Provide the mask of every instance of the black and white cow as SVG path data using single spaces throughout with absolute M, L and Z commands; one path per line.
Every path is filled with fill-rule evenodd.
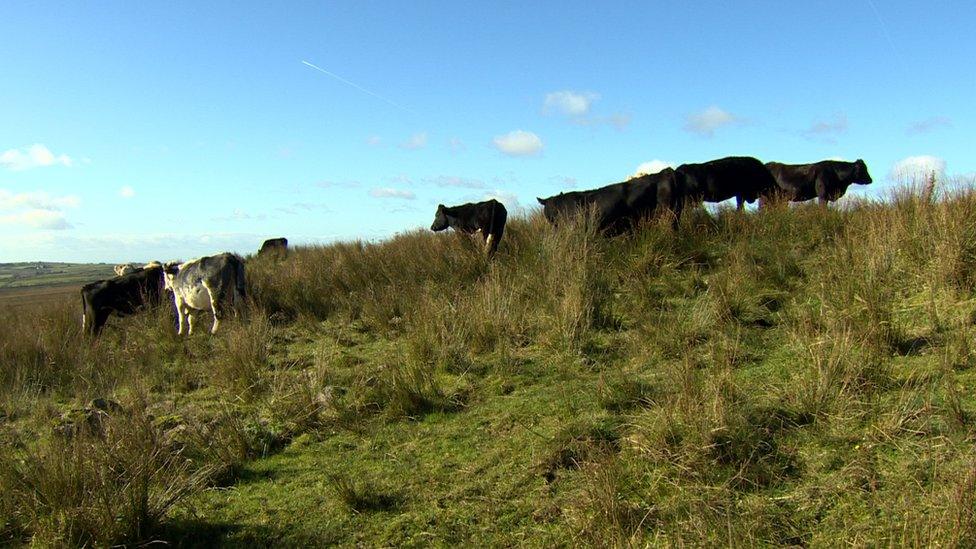
M 794 202 L 803 201 L 817 198 L 820 204 L 825 204 L 830 201 L 835 201 L 844 195 L 851 184 L 869 184 L 873 181 L 863 160 L 859 159 L 853 162 L 827 160 L 809 164 L 786 164 L 775 162 L 766 163 L 767 168 L 775 179 L 777 186 L 775 194 Z
M 283 255 L 287 253 L 288 242 L 286 237 L 281 237 L 279 238 L 274 238 L 265 240 L 258 252 L 258 255 L 272 254 L 279 255 Z
M 243 305 L 243 301 L 246 296 L 244 262 L 239 256 L 229 253 L 223 253 L 213 256 L 206 256 L 182 263 L 169 263 L 164 268 L 165 289 L 172 291 L 178 318 L 178 334 L 182 335 L 186 325 L 188 334 L 192 335 L 194 315 L 196 311 L 211 311 L 214 318 L 211 334 L 215 333 L 228 305 L 237 313 Z
M 737 209 L 742 210 L 745 202 L 751 203 L 771 190 L 776 188 L 776 181 L 762 162 L 752 157 L 727 157 L 703 163 L 683 164 L 676 169 L 678 180 L 684 197 L 693 202 L 720 202 L 735 197 Z
M 675 226 L 680 215 L 682 200 L 681 190 L 676 181 L 674 169 L 668 168 L 657 173 L 639 176 L 627 181 L 591 190 L 566 192 L 546 198 L 536 198 L 543 207 L 543 214 L 551 224 L 557 225 L 562 218 L 591 210 L 595 216 L 598 230 L 613 235 L 622 233 L 635 227 L 640 219 L 651 216 L 661 211 L 669 211 Z
M 473 235 L 480 235 L 484 240 L 485 253 L 490 257 L 494 255 L 502 238 L 507 217 L 507 211 L 504 205 L 496 200 L 492 199 L 484 202 L 472 203 L 449 207 L 439 203 L 431 229 L 436 232 L 444 230 L 450 227 L 462 233 Z
M 83 310 L 82 323 L 83 330 L 87 331 L 94 336 L 98 335 L 110 316 L 113 312 L 120 316 L 126 316 L 160 304 L 164 286 L 163 268 L 157 263 L 117 277 L 88 284 L 82 287 L 81 292 Z

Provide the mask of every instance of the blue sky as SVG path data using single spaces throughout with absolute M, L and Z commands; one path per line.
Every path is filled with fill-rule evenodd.
M 975 124 L 976 3 L 857 0 L 840 2 L 377 2 L 242 3 L 238 2 L 4 2 L 0 19 L 0 261 L 132 261 L 185 258 L 227 250 L 252 253 L 266 237 L 287 236 L 293 244 L 379 238 L 430 224 L 436 205 L 498 197 L 512 209 L 535 207 L 534 197 L 625 180 L 641 166 L 703 161 L 729 155 L 753 155 L 765 161 L 810 162 L 827 158 L 866 159 L 876 183 L 853 192 L 878 196 L 906 175 L 928 168 L 966 182 L 976 171 L 972 132 Z

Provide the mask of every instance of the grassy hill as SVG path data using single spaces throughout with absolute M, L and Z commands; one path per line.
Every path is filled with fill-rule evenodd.
M 839 211 L 810 205 L 741 214 L 727 210 L 686 216 L 676 233 L 654 222 L 632 235 L 608 240 L 592 233 L 585 219 L 554 230 L 537 217 L 512 220 L 494 262 L 485 261 L 475 243 L 458 235 L 414 232 L 377 244 L 350 243 L 297 249 L 283 260 L 252 258 L 247 265 L 252 306 L 245 320 L 227 323 L 219 335 L 178 339 L 167 311 L 112 322 L 100 341 L 87 342 L 79 332 L 75 303 L 53 304 L 0 320 L 0 408 L 0 538 L 16 543 L 103 545 L 163 540 L 189 545 L 705 545 L 973 545 L 976 541 L 976 355 L 973 350 L 976 270 L 976 194 L 966 191 L 928 200 L 906 191 L 886 203 L 861 202 Z

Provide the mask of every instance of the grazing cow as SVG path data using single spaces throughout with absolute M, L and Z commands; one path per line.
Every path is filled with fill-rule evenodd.
M 776 182 L 766 167 L 758 159 L 751 157 L 728 157 L 697 164 L 683 164 L 676 169 L 678 179 L 683 196 L 695 202 L 721 202 L 735 196 L 737 209 L 742 210 L 745 202 L 752 203 L 762 195 L 776 188 Z
M 828 160 L 810 164 L 786 164 L 775 162 L 766 163 L 767 168 L 778 183 L 773 193 L 795 202 L 817 198 L 820 204 L 825 204 L 830 201 L 835 201 L 844 195 L 851 184 L 869 184 L 873 181 L 863 160 L 859 159 L 854 162 L 834 161 Z
M 114 270 L 116 276 L 122 276 L 130 273 L 135 271 L 140 268 L 132 263 L 127 263 L 123 264 L 115 265 Z
M 485 253 L 490 257 L 494 255 L 502 238 L 507 217 L 507 211 L 504 205 L 496 200 L 492 199 L 485 202 L 471 203 L 450 207 L 439 204 L 431 228 L 435 232 L 444 230 L 450 227 L 460 232 L 471 235 L 480 235 L 484 240 Z
M 566 192 L 546 198 L 536 198 L 543 207 L 543 214 L 551 224 L 557 225 L 561 217 L 573 215 L 582 210 L 592 209 L 596 219 L 598 230 L 612 235 L 619 234 L 634 227 L 641 218 L 652 215 L 659 210 L 670 210 L 675 228 L 680 215 L 682 200 L 681 191 L 677 184 L 674 169 L 668 168 L 660 172 L 640 176 L 630 180 L 591 190 Z
M 271 254 L 279 254 L 284 255 L 287 251 L 288 242 L 287 238 L 281 237 L 279 238 L 274 238 L 265 240 L 258 252 L 258 255 Z
M 229 301 L 235 312 L 239 310 L 245 296 L 245 277 L 243 260 L 238 256 L 230 253 L 223 253 L 218 255 L 202 257 L 182 263 L 169 263 L 164 268 L 165 288 L 173 292 L 174 301 L 178 317 L 178 334 L 182 335 L 186 324 L 188 334 L 192 335 L 194 312 L 199 311 L 211 311 L 214 318 L 211 334 L 215 333 L 224 314 L 225 308 Z
M 153 307 L 161 302 L 164 284 L 162 267 L 157 265 L 137 270 L 117 277 L 88 284 L 81 289 L 83 311 L 82 328 L 94 336 L 98 335 L 112 312 L 120 316 L 133 314 L 145 308 Z

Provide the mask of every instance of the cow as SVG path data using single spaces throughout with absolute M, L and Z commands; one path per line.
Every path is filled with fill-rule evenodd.
M 116 276 L 121 276 L 135 271 L 140 268 L 132 263 L 127 263 L 123 264 L 115 265 L 114 270 Z
M 507 217 L 507 210 L 501 202 L 493 199 L 484 202 L 468 203 L 451 207 L 439 204 L 436 211 L 434 220 L 430 228 L 436 232 L 445 230 L 450 227 L 460 232 L 471 235 L 479 235 L 484 241 L 485 252 L 488 257 L 492 257 L 496 251 L 502 238 Z
M 853 162 L 827 160 L 809 164 L 786 164 L 775 162 L 766 162 L 766 166 L 778 185 L 770 195 L 776 195 L 795 202 L 810 200 L 816 197 L 821 205 L 825 205 L 842 197 L 851 184 L 867 185 L 873 182 L 865 162 L 861 158 Z
M 185 326 L 188 335 L 192 335 L 194 315 L 196 311 L 212 311 L 214 320 L 210 333 L 215 334 L 226 307 L 230 303 L 236 314 L 240 309 L 246 296 L 244 262 L 239 256 L 229 253 L 223 253 L 218 255 L 202 257 L 182 263 L 169 263 L 164 266 L 164 285 L 167 290 L 172 291 L 178 320 L 178 334 L 183 335 Z
M 596 218 L 597 229 L 610 235 L 620 234 L 634 227 L 640 219 L 652 215 L 659 210 L 670 210 L 672 217 L 672 223 L 675 228 L 680 214 L 683 197 L 675 176 L 676 172 L 669 167 L 661 172 L 639 176 L 626 181 L 591 190 L 566 192 L 546 198 L 536 198 L 543 207 L 543 214 L 551 224 L 558 225 L 561 218 L 575 214 L 580 211 L 592 210 Z
M 164 286 L 163 267 L 156 265 L 140 269 L 111 279 L 94 282 L 82 287 L 81 292 L 83 312 L 82 319 L 82 329 L 93 336 L 97 336 L 113 312 L 120 316 L 126 316 L 160 304 Z
M 288 243 L 287 238 L 283 237 L 275 238 L 265 240 L 259 250 L 258 255 L 272 254 L 276 255 L 280 254 L 283 255 L 287 253 L 287 249 Z
M 742 210 L 746 202 L 753 203 L 761 196 L 776 188 L 776 181 L 762 162 L 752 157 L 726 157 L 702 163 L 683 164 L 676 169 L 677 177 L 683 197 L 693 202 L 720 202 L 735 197 L 737 210 Z

